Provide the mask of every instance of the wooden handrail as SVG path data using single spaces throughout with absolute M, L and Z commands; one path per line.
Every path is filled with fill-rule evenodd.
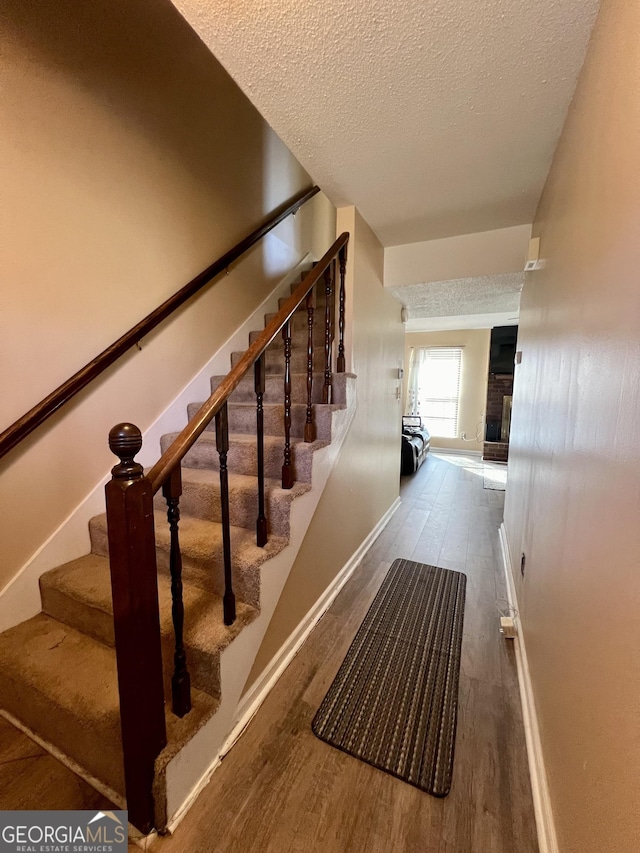
M 238 362 L 147 474 L 154 494 L 158 491 L 173 470 L 177 466 L 224 404 L 246 374 L 280 332 L 287 321 L 305 300 L 307 295 L 320 279 L 333 260 L 348 243 L 349 233 L 343 232 L 297 288 L 262 332 L 244 353 Z
M 314 186 L 299 193 L 290 201 L 276 209 L 266 222 L 242 240 L 133 327 L 0 434 L 0 458 L 11 450 L 95 379 L 126 352 L 217 276 L 281 222 L 319 192 L 319 188 Z

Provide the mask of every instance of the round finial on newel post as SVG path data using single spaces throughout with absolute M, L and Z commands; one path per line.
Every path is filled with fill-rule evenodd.
M 133 460 L 142 447 L 142 434 L 138 427 L 130 423 L 120 423 L 111 429 L 109 435 L 109 447 L 114 454 L 120 458 L 120 462 L 112 469 L 112 476 L 117 479 L 137 479 L 143 476 L 144 471 L 143 466 Z

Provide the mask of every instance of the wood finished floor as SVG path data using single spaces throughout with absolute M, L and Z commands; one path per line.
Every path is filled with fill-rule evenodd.
M 173 836 L 157 840 L 151 848 L 159 853 L 287 853 L 360 853 L 535 853 L 537 846 L 514 659 L 510 645 L 498 636 L 495 600 L 505 594 L 497 536 L 505 493 L 483 489 L 482 465 L 478 458 L 430 456 L 418 474 L 403 481 L 400 508 L 273 690 L 239 742 L 234 747 Z M 309 725 L 391 563 L 398 556 L 464 571 L 468 578 L 454 775 L 451 793 L 445 800 L 436 799 L 323 743 L 314 737 Z M 111 804 L 22 733 L 0 718 L 0 809 L 83 809 L 114 808 Z
M 341 853 L 367 851 L 378 853 L 532 853 L 538 850 L 513 649 L 498 634 L 495 601 L 505 595 L 497 532 L 502 516 L 504 492 L 483 489 L 482 464 L 478 457 L 431 456 L 414 477 L 403 481 L 401 506 L 236 744 L 173 836 L 160 839 L 152 847 L 160 853 L 211 851 L 218 853 Z M 436 799 L 317 740 L 309 726 L 390 564 L 398 556 L 464 571 L 468 578 L 460 686 L 458 727 L 452 791 L 446 799 Z

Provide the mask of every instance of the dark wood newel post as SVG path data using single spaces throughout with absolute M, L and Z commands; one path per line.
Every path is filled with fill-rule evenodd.
M 149 832 L 154 827 L 154 803 L 152 793 L 155 760 L 166 744 L 163 682 L 152 491 L 151 483 L 144 476 L 142 466 L 133 460 L 143 444 L 140 430 L 133 424 L 123 423 L 116 426 L 109 432 L 109 447 L 121 460 L 112 470 L 113 478 L 105 487 L 117 665 L 127 804 L 130 821 L 143 832 Z

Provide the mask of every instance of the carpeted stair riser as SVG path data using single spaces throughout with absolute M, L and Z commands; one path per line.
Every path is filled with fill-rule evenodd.
M 43 612 L 74 629 L 108 646 L 114 646 L 113 613 L 109 564 L 106 557 L 91 554 L 45 573 L 40 580 Z M 194 687 L 216 697 L 220 696 L 220 653 L 244 627 L 256 617 L 257 611 L 241 602 L 237 602 L 237 619 L 233 626 L 227 627 L 223 622 L 221 598 L 185 582 L 183 594 L 186 615 L 184 639 L 191 682 Z M 165 688 L 166 695 L 171 696 L 170 678 L 173 672 L 175 640 L 171 610 L 172 603 L 169 577 L 160 573 L 158 580 Z
M 124 790 L 122 760 L 118 747 L 121 742 L 116 683 L 115 654 L 112 650 L 46 617 L 38 616 L 0 635 L 0 691 L 3 697 L 3 707 L 42 738 L 52 743 L 117 791 Z M 62 684 L 73 676 L 68 688 L 71 695 L 76 694 L 77 707 L 53 704 L 49 697 L 58 693 L 56 686 L 49 683 L 42 684 L 36 673 L 46 666 Z M 85 679 L 85 673 L 68 671 L 68 662 L 81 656 L 92 665 L 93 672 Z
M 255 404 L 243 403 L 229 403 L 228 411 L 229 432 L 234 433 L 255 434 L 256 424 L 256 409 Z M 264 404 L 264 430 L 267 435 L 278 436 L 284 436 L 284 406 L 275 404 Z M 332 406 L 314 404 L 313 413 L 317 436 L 319 440 L 331 441 Z M 292 404 L 291 411 L 291 436 L 303 437 L 306 418 L 306 405 L 301 403 Z M 188 415 L 190 419 L 196 414 L 203 404 L 198 402 L 188 405 Z M 215 419 L 208 425 L 207 430 L 215 432 Z
M 324 300 L 325 294 L 325 289 L 324 278 L 322 277 L 316 284 L 314 288 L 316 295 L 316 300 L 319 296 Z M 291 284 L 290 287 L 291 294 L 293 294 L 302 282 L 307 277 L 310 270 L 308 270 L 301 275 L 298 281 Z M 313 266 L 316 266 L 315 261 Z
M 324 287 L 320 290 L 316 290 L 315 309 L 315 321 L 318 325 L 325 321 L 324 320 L 326 301 Z M 306 309 L 304 301 L 296 311 L 295 313 L 306 315 Z M 287 301 L 289 297 L 283 297 L 278 299 L 278 308 L 281 309 Z
M 257 476 L 257 445 L 255 436 L 229 434 L 230 447 L 227 458 L 228 471 L 251 476 Z M 183 468 L 219 470 L 219 456 L 216 446 L 215 433 L 206 430 L 183 459 Z M 310 483 L 311 479 L 312 464 L 314 451 L 326 446 L 326 442 L 317 441 L 309 444 L 296 437 L 292 442 L 292 455 L 296 482 Z M 264 436 L 265 477 L 276 479 L 281 476 L 283 460 L 283 451 L 284 441 L 282 437 Z M 171 433 L 162 437 L 161 443 L 163 453 L 175 439 L 179 433 Z
M 280 348 L 268 348 L 265 352 L 265 370 L 267 374 L 278 374 L 282 375 L 284 372 L 284 359 L 283 354 Z M 291 373 L 306 374 L 307 366 L 307 353 L 306 348 L 293 348 L 291 358 Z M 314 373 L 322 373 L 324 370 L 324 352 L 320 347 L 314 349 L 314 357 L 313 361 L 314 369 Z M 231 366 L 234 367 L 245 353 L 239 351 L 231 353 Z
M 297 324 L 293 325 L 291 339 L 292 347 L 298 349 L 303 349 L 306 353 L 308 345 L 308 327 L 301 328 L 301 324 Z M 325 336 L 323 327 L 314 326 L 313 340 L 315 349 L 324 347 Z M 281 332 L 269 345 L 267 350 L 273 350 L 281 352 L 284 360 L 284 342 Z M 249 337 L 250 345 L 261 335 L 264 330 L 250 332 Z
M 90 773 L 121 794 L 124 790 L 115 651 L 43 613 L 0 634 L 0 691 L 3 708 L 46 741 L 54 745 Z M 192 690 L 193 711 L 180 721 L 170 712 L 170 702 L 166 706 L 167 735 L 173 749 L 178 749 L 191 738 L 200 725 L 216 711 L 217 700 L 197 690 Z
M 284 374 L 270 374 L 266 376 L 263 403 L 283 403 L 284 395 Z M 234 402 L 251 403 L 256 404 L 256 398 L 253 375 L 243 379 L 231 395 L 230 400 Z M 306 374 L 292 374 L 292 401 L 306 404 L 307 399 Z M 321 404 L 323 395 L 324 373 L 313 373 L 312 402 Z M 214 376 L 211 381 L 212 394 L 226 377 L 220 376 Z
M 306 310 L 298 310 L 292 315 L 291 324 L 293 333 L 304 332 L 304 345 L 306 348 L 306 336 L 308 333 L 308 318 Z M 324 342 L 324 322 L 325 318 L 324 305 L 321 308 L 314 311 L 314 340 L 316 340 Z M 276 313 L 265 314 L 265 327 L 276 317 Z M 282 340 L 281 333 L 279 333 L 278 339 Z
M 184 581 L 221 596 L 224 592 L 222 529 L 220 524 L 185 516 L 180 521 L 180 539 Z M 260 568 L 262 564 L 279 552 L 288 544 L 286 539 L 272 535 L 264 548 L 259 548 L 255 543 L 255 532 L 233 526 L 231 530 L 231 545 L 234 591 L 237 599 L 256 608 L 260 605 Z M 155 511 L 156 555 L 158 570 L 169 574 L 170 536 L 165 513 Z M 105 514 L 92 519 L 89 526 L 93 554 L 108 556 L 108 542 Z
M 182 485 L 183 492 L 180 499 L 180 509 L 181 515 L 217 522 L 222 522 L 219 472 L 207 470 L 196 471 L 187 469 L 183 472 Z M 229 474 L 229 503 L 230 521 L 232 525 L 255 531 L 258 511 L 257 486 L 257 478 L 234 474 Z M 290 508 L 292 500 L 309 489 L 309 484 L 296 484 L 292 490 L 283 490 L 280 485 L 280 481 L 269 480 L 265 481 L 265 512 L 268 522 L 268 531 L 274 535 L 288 537 L 290 530 Z M 155 509 L 166 513 L 166 502 L 162 494 L 158 493 L 155 499 Z

